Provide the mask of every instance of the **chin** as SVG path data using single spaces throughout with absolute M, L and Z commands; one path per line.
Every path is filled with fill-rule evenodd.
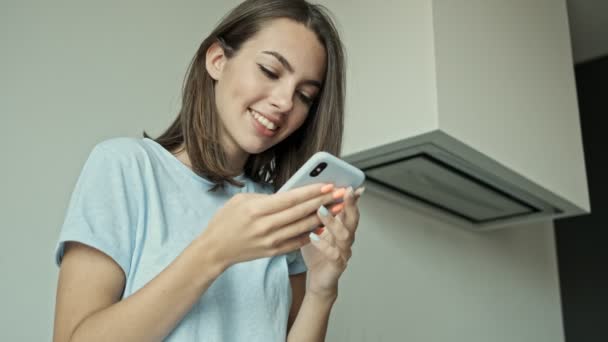
M 246 143 L 241 145 L 242 149 L 249 154 L 258 154 L 263 152 L 274 146 L 274 142 L 273 144 L 264 144 L 262 145 L 253 143 L 249 144 Z
M 282 141 L 283 139 L 282 135 L 278 135 L 270 139 L 261 139 L 257 136 L 252 136 L 237 142 L 242 150 L 249 154 L 258 154 L 263 152 L 269 149 Z
M 259 154 L 267 150 L 269 148 L 250 148 L 248 149 L 244 149 L 248 154 L 252 155 Z

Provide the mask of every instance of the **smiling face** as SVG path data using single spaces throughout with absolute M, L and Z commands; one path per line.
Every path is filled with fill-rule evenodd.
M 220 124 L 220 139 L 230 161 L 235 167 L 242 167 L 250 154 L 260 153 L 285 139 L 303 124 L 314 101 L 319 94 L 326 67 L 326 51 L 313 31 L 301 24 L 288 19 L 276 19 L 264 25 L 260 31 L 244 43 L 232 58 L 227 58 L 219 44 L 212 45 L 207 52 L 206 67 L 211 77 L 216 80 L 215 91 Z

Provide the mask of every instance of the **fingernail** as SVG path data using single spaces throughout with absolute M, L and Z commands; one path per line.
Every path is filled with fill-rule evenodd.
M 333 184 L 327 184 L 321 188 L 321 193 L 324 194 L 331 192 L 333 190 L 334 186 Z
M 317 235 L 313 232 L 312 231 L 309 235 L 309 238 L 313 241 L 320 241 L 320 239 L 318 235 Z
M 346 205 L 343 203 L 342 203 L 335 205 L 331 210 L 332 214 L 336 214 L 340 212 L 344 207 Z
M 316 235 L 320 235 L 324 232 L 325 228 L 326 227 L 321 227 L 317 228 L 314 232 Z
M 362 187 L 360 188 L 355 191 L 355 195 L 359 196 L 360 197 L 365 191 L 365 187 Z
M 343 197 L 346 191 L 346 189 L 342 188 L 338 190 L 337 190 L 333 193 L 333 197 L 334 199 L 338 199 Z
M 346 194 L 346 196 L 350 198 L 354 197 L 354 192 L 352 187 L 350 185 L 347 189 Z
M 329 211 L 328 210 L 325 206 L 321 206 L 318 210 L 319 214 L 322 216 L 327 216 L 329 215 Z

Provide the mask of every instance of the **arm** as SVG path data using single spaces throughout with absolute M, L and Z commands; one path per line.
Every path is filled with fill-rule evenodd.
M 330 312 L 337 297 L 337 294 L 326 298 L 322 298 L 311 293 L 306 293 L 306 272 L 290 277 L 293 296 L 289 317 L 287 342 L 312 341 L 324 341 L 326 334 Z
M 307 266 L 311 280 L 306 285 L 306 276 L 300 277 L 291 277 L 293 297 L 293 302 L 290 314 L 290 326 L 287 341 L 291 342 L 310 341 L 324 341 L 326 334 L 330 312 L 337 298 L 338 288 L 338 279 L 346 268 L 347 263 L 352 254 L 351 247 L 354 241 L 354 235 L 358 224 L 359 214 L 356 202 L 363 192 L 364 188 L 359 189 L 355 192 L 350 188 L 346 191 L 344 203 L 344 211 L 340 212 L 336 218 L 329 214 L 325 208 L 320 208 L 318 212 L 325 229 L 314 233 L 317 237 L 313 243 L 300 249 Z M 291 319 L 297 312 L 297 316 L 293 324 Z
M 306 279 L 306 272 L 290 276 L 290 283 L 292 291 L 292 302 L 289 314 L 288 321 L 287 332 L 289 332 L 297 316 L 303 301 L 305 295 Z
M 67 248 L 60 271 L 57 297 L 54 342 L 79 341 L 157 341 L 166 337 L 217 277 L 229 266 L 238 262 L 288 253 L 298 249 L 310 242 L 307 234 L 311 226 L 319 225 L 319 219 L 312 212 L 316 208 L 333 200 L 332 188 L 321 184 L 314 184 L 274 195 L 238 194 L 232 197 L 213 217 L 202 234 L 189 245 L 173 262 L 145 286 L 124 300 L 119 300 L 125 284 L 125 276 L 120 268 L 111 258 L 100 251 L 83 245 L 73 244 Z
M 159 341 L 165 338 L 187 312 L 225 268 L 215 261 L 213 250 L 206 246 L 204 240 L 198 238 L 180 254 L 170 265 L 151 281 L 131 296 L 120 301 L 125 282 L 124 272 L 110 257 L 94 248 L 78 243 L 67 243 L 59 276 L 53 342 L 84 341 Z

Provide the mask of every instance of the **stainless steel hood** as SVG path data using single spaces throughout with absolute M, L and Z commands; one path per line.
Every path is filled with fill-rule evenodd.
M 367 181 L 366 186 L 382 196 L 398 201 L 448 220 L 466 228 L 480 230 L 502 227 L 518 223 L 544 219 L 548 219 L 584 213 L 580 208 L 506 168 L 441 131 L 437 130 L 429 133 L 343 157 L 347 161 L 363 170 L 366 174 Z

